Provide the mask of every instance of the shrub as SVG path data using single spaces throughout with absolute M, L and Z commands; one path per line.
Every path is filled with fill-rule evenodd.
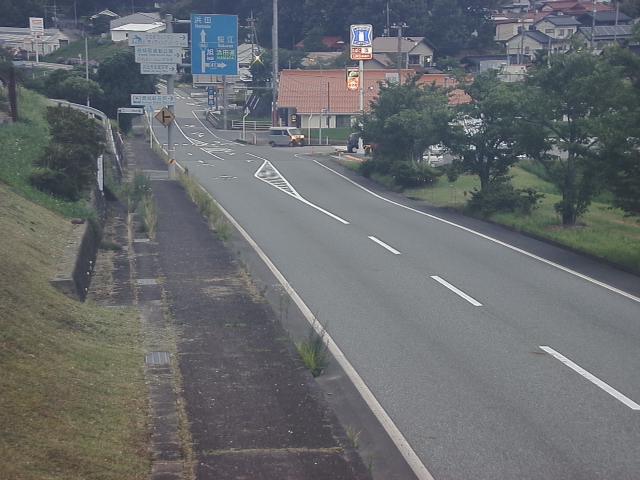
M 406 188 L 416 187 L 433 184 L 441 174 L 438 171 L 426 164 L 418 164 L 411 162 L 394 162 L 391 167 L 390 172 L 393 177 L 396 184 L 401 187 Z
M 515 189 L 508 179 L 496 181 L 483 191 L 475 190 L 471 193 L 471 197 L 466 206 L 467 210 L 472 213 L 487 217 L 494 213 L 501 212 L 518 212 L 525 215 L 530 214 L 537 206 L 544 195 L 531 188 L 521 189 Z
M 61 171 L 44 167 L 34 168 L 29 177 L 30 183 L 37 189 L 50 194 L 73 201 L 78 200 L 80 192 L 78 191 L 77 187 L 68 175 Z

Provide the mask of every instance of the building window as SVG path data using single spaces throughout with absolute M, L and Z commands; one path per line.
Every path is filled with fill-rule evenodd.
M 351 116 L 347 115 L 336 115 L 336 128 L 347 128 L 351 127 Z
M 432 57 L 430 56 L 425 56 L 423 66 L 426 67 L 431 66 L 432 62 Z
M 408 63 L 411 65 L 420 65 L 420 56 L 418 55 L 409 55 L 408 58 Z
M 553 29 L 545 29 L 545 32 L 544 33 L 550 36 L 553 36 L 555 32 L 555 30 Z
M 559 32 L 559 37 L 561 38 L 565 36 L 565 31 L 564 29 L 560 29 Z
M 528 55 L 530 54 L 530 48 L 529 46 L 525 46 L 524 51 L 525 54 Z

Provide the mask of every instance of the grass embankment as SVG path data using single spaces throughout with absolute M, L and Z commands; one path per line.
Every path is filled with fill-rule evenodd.
M 637 219 L 626 217 L 621 210 L 613 208 L 603 200 L 593 202 L 588 211 L 579 221 L 579 226 L 567 228 L 561 227 L 561 220 L 553 206 L 562 199 L 556 187 L 538 176 L 515 165 L 511 170 L 514 185 L 518 188 L 532 187 L 545 194 L 538 208 L 529 217 L 513 213 L 500 213 L 492 215 L 489 220 L 508 226 L 517 230 L 556 242 L 582 252 L 599 257 L 635 271 L 640 271 L 640 223 Z M 462 175 L 455 182 L 449 183 L 445 175 L 432 187 L 405 190 L 404 194 L 411 198 L 423 200 L 432 205 L 462 210 L 474 188 L 479 188 L 478 176 Z M 347 167 L 357 169 L 357 164 L 353 163 Z M 605 199 L 604 195 L 597 200 Z
M 48 140 L 42 97 L 22 90 L 20 103 L 22 123 L 0 127 L 0 477 L 15 480 L 58 479 L 73 480 L 88 479 L 113 480 L 146 478 L 149 470 L 146 421 L 147 405 L 137 316 L 133 310 L 113 310 L 80 303 L 67 298 L 48 284 L 69 237 L 72 224 L 59 213 L 71 216 L 88 211 L 80 204 L 58 201 L 29 187 L 28 179 L 32 161 L 42 153 Z
M 108 57 L 116 51 L 129 48 L 126 42 L 112 42 L 108 40 L 92 37 L 88 39 L 88 53 L 89 59 L 98 62 L 98 63 Z M 42 61 L 57 63 L 62 59 L 84 59 L 85 53 L 85 48 L 84 39 L 81 39 L 59 49 L 44 57 Z
M 134 311 L 107 309 L 77 302 L 62 295 L 48 283 L 70 232 L 70 223 L 58 215 L 24 199 L 0 183 L 0 372 L 0 477 L 15 479 L 143 479 L 148 473 L 146 422 L 146 392 L 143 375 L 138 322 Z
M 44 116 L 46 108 L 45 98 L 31 91 L 21 88 L 19 94 L 19 106 L 20 122 L 3 126 L 0 130 L 0 182 L 5 182 L 21 195 L 39 204 L 68 217 L 77 217 L 88 218 L 91 213 L 85 201 L 69 202 L 57 199 L 32 187 L 29 182 L 29 176 L 34 162 L 41 157 L 49 141 L 49 128 Z

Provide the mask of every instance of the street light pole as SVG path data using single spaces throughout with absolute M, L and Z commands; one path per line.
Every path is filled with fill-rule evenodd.
M 278 47 L 278 0 L 273 0 L 273 15 L 272 38 L 272 60 L 273 64 L 272 93 L 273 100 L 272 105 L 272 125 L 277 127 L 278 121 L 277 103 L 278 95 L 278 72 L 279 68 Z
M 402 83 L 401 79 L 402 61 L 402 32 L 403 28 L 408 28 L 407 24 L 403 22 L 398 24 L 394 23 L 390 28 L 397 30 L 397 62 L 398 84 L 401 85 Z

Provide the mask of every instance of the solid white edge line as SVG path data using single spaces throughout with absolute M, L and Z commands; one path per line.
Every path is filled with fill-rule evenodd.
M 394 205 L 419 214 L 462 230 L 507 248 L 558 269 L 589 282 L 625 297 L 635 302 L 640 303 L 640 298 L 634 295 L 600 281 L 588 276 L 527 251 L 474 230 L 428 213 L 421 211 L 386 198 L 370 190 L 338 172 L 316 160 L 313 160 L 315 163 L 339 176 L 364 191 L 377 198 Z
M 640 405 L 630 399 L 606 383 L 584 369 L 550 347 L 548 346 L 539 346 L 539 348 L 555 358 L 597 386 L 633 410 L 638 411 L 640 410 Z
M 373 236 L 368 236 L 369 239 L 376 243 L 395 255 L 399 255 L 402 253 L 397 250 L 384 242 Z
M 483 306 L 483 305 L 472 297 L 462 291 L 442 278 L 436 275 L 430 277 L 439 283 L 458 295 L 476 307 Z
M 299 194 L 296 190 L 269 160 L 251 153 L 245 152 L 248 155 L 263 160 L 263 163 L 254 174 L 255 178 L 272 186 L 268 181 L 258 176 L 258 173 L 268 164 L 279 175 L 281 179 L 289 188 L 293 192 L 288 192 L 285 190 L 278 188 L 281 191 L 307 205 L 315 209 L 341 223 L 345 226 L 351 224 L 346 220 L 336 215 L 309 201 Z
M 397 427 L 361 377 L 322 325 L 282 274 L 261 248 L 244 229 L 204 187 L 200 186 L 201 190 L 212 199 L 228 220 L 240 233 L 262 260 L 293 300 L 314 330 L 323 337 L 328 349 L 345 372 L 361 396 L 385 430 L 411 469 L 419 480 L 435 480 L 424 465 L 404 436 Z

